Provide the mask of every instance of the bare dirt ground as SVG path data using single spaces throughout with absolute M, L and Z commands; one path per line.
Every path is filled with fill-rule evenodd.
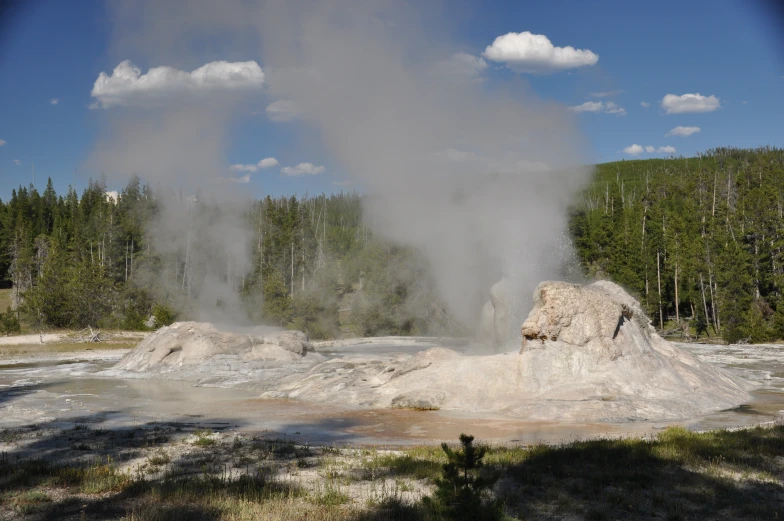
M 144 332 L 111 331 L 101 333 L 101 342 L 87 342 L 87 336 L 74 332 L 51 333 L 42 335 L 21 335 L 0 337 L 0 366 L 7 366 L 17 364 L 44 363 L 48 361 L 53 363 L 78 360 L 88 361 L 113 360 L 118 359 L 149 334 Z

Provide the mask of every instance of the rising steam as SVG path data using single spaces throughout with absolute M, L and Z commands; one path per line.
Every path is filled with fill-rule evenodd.
M 263 61 L 267 67 L 272 95 L 291 100 L 301 109 L 303 118 L 317 128 L 329 151 L 370 196 L 365 209 L 377 231 L 392 240 L 419 248 L 430 261 L 442 296 L 462 323 L 473 324 L 478 316 L 477 300 L 486 299 L 490 285 L 505 275 L 511 279 L 514 293 L 529 295 L 540 280 L 557 276 L 568 248 L 564 243 L 567 206 L 575 190 L 585 181 L 587 170 L 579 168 L 581 141 L 563 107 L 538 100 L 519 81 L 507 90 L 488 87 L 487 83 L 451 73 L 438 66 L 458 48 L 456 43 L 431 38 L 443 28 L 431 26 L 439 13 L 419 13 L 402 2 L 336 0 L 305 2 L 269 2 L 262 10 Z
M 205 38 L 229 37 L 224 51 L 232 56 L 202 56 L 201 64 L 208 59 L 259 59 L 266 83 L 261 99 L 267 105 L 296 107 L 305 148 L 314 134 L 334 160 L 367 194 L 365 211 L 377 232 L 388 239 L 420 249 L 429 260 L 441 294 L 453 314 L 465 324 L 474 324 L 490 286 L 504 275 L 510 279 L 515 294 L 528 296 L 539 281 L 557 276 L 571 250 L 565 237 L 566 210 L 572 196 L 588 177 L 582 155 L 583 143 L 564 107 L 538 99 L 520 78 L 505 70 L 499 72 L 465 51 L 465 43 L 448 38 L 447 16 L 418 2 L 370 0 L 234 0 L 221 2 L 218 10 L 211 1 L 171 2 L 151 1 L 118 3 L 114 52 L 134 52 L 148 58 L 178 60 L 196 66 Z M 96 164 L 117 166 L 180 185 L 214 178 L 229 162 L 223 155 L 227 127 L 235 104 L 175 104 L 140 122 L 124 113 L 114 117 L 111 134 L 92 155 Z M 226 224 L 233 233 L 222 235 L 247 241 L 233 225 Z M 482 81 L 481 74 L 502 76 L 499 81 Z M 457 56 L 463 67 L 444 66 Z M 186 237 L 175 228 L 166 237 Z

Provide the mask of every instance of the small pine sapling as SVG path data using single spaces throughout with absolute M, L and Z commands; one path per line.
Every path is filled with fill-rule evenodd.
M 446 443 L 442 443 L 442 448 L 446 455 L 448 461 L 444 464 L 442 477 L 436 480 L 435 498 L 425 498 L 426 504 L 432 508 L 441 512 L 451 519 L 492 519 L 498 516 L 498 508 L 484 508 L 482 502 L 482 492 L 493 485 L 497 478 L 493 476 L 480 474 L 480 469 L 484 466 L 483 459 L 486 453 L 486 447 L 475 447 L 473 443 L 474 437 L 466 434 L 461 434 L 459 439 L 463 449 L 453 450 Z

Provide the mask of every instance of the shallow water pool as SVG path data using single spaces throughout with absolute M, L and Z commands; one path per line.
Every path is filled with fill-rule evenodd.
M 114 364 L 123 353 L 119 352 L 113 360 L 54 360 L 0 366 L 0 428 L 45 422 L 64 425 L 87 424 L 110 428 L 166 423 L 197 425 L 215 429 L 232 429 L 250 431 L 268 431 L 314 443 L 342 443 L 380 445 L 422 444 L 455 439 L 464 431 L 490 443 L 527 443 L 569 441 L 601 436 L 644 435 L 656 433 L 669 423 L 647 422 L 577 424 L 533 422 L 489 415 L 468 414 L 452 411 L 422 411 L 362 408 L 288 400 L 260 399 L 257 391 L 240 387 L 232 388 L 199 387 L 184 381 L 100 377 L 99 373 Z M 731 410 L 719 412 L 680 423 L 694 429 L 726 428 L 770 422 L 781 417 L 784 412 L 784 361 L 779 354 L 780 346 L 714 346 L 680 345 L 700 358 L 728 369 L 759 385 L 752 402 Z M 432 342 L 398 344 L 377 342 L 333 347 L 319 351 L 330 357 L 375 356 L 384 358 L 421 351 L 434 346 Z

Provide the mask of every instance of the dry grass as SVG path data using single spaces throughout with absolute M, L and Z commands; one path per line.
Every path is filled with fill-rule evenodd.
M 444 515 L 425 507 L 420 498 L 429 493 L 445 459 L 439 446 L 425 446 L 396 451 L 361 448 L 308 447 L 288 440 L 201 430 L 185 432 L 159 427 L 115 432 L 83 428 L 51 433 L 18 430 L 2 433 L 19 446 L 32 439 L 43 446 L 42 437 L 65 437 L 72 444 L 85 443 L 91 446 L 90 461 L 60 463 L 48 460 L 0 457 L 0 518 L 49 519 L 77 517 L 85 519 L 121 518 L 138 521 L 190 519 L 215 520 L 285 519 L 290 520 L 440 520 Z M 741 430 L 693 433 L 681 428 L 669 428 L 653 438 L 581 441 L 558 446 L 492 446 L 487 452 L 485 471 L 501 476 L 490 498 L 503 505 L 503 519 L 669 520 L 690 519 L 775 519 L 784 517 L 784 425 Z M 131 450 L 145 463 L 131 467 L 115 464 L 104 452 L 121 447 Z M 193 442 L 205 439 L 213 440 L 210 444 Z
M 11 306 L 12 300 L 12 294 L 13 290 L 9 288 L 10 289 L 0 289 L 0 312 L 4 312 Z
M 19 356 L 49 354 L 65 353 L 92 350 L 111 350 L 130 349 L 136 346 L 136 342 L 125 342 L 104 342 L 96 343 L 74 342 L 67 342 L 47 344 L 35 344 L 4 346 L 0 346 L 0 359 Z

